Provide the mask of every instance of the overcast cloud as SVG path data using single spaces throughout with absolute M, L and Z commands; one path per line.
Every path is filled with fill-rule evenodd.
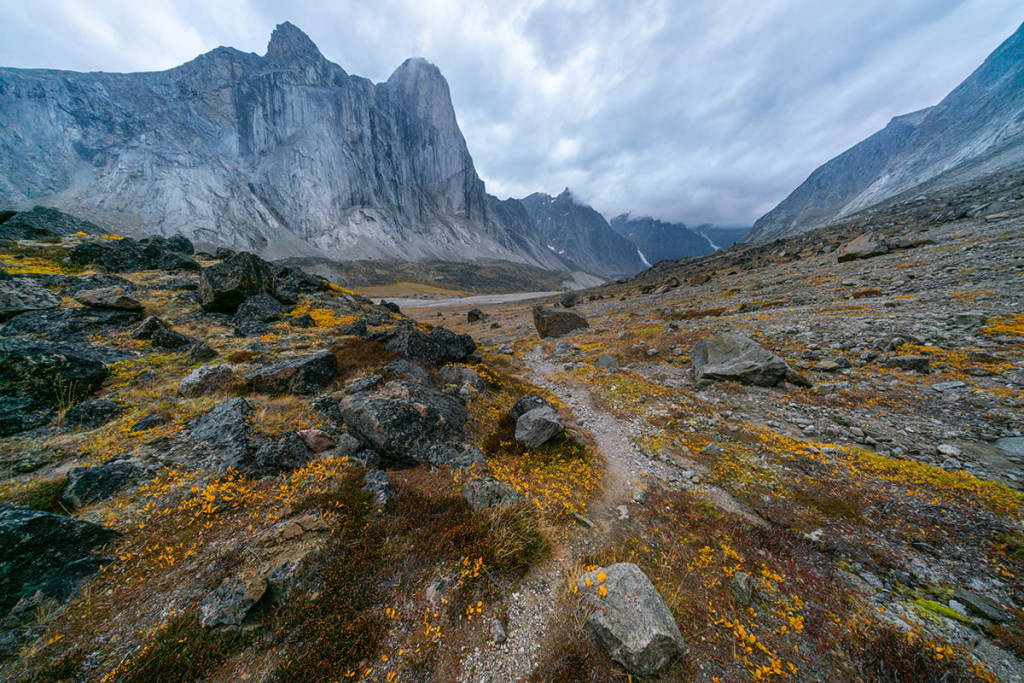
M 976 68 L 1024 19 L 1021 0 L 531 0 L 527 1 L 359 0 L 327 3 L 309 0 L 38 0 L 0 3 L 0 65 L 114 71 L 168 69 L 222 44 L 262 54 L 274 25 L 288 19 L 308 33 L 327 57 L 352 73 L 382 82 L 407 56 L 423 56 L 438 65 L 449 81 L 459 122 L 488 191 L 503 197 L 542 191 L 556 194 L 565 186 L 608 216 L 626 211 L 690 223 L 748 224 L 779 202 L 817 166 L 885 125 L 894 116 L 934 104 Z

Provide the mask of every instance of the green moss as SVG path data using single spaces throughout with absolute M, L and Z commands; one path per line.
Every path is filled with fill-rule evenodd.
M 61 500 L 61 495 L 67 484 L 67 477 L 61 477 L 57 479 L 36 481 L 30 483 L 24 487 L 5 495 L 0 496 L 0 502 L 16 505 L 25 505 L 38 510 L 63 514 L 68 512 Z
M 919 615 L 932 621 L 938 621 L 938 616 L 944 617 L 950 619 L 969 625 L 974 624 L 972 619 L 941 603 L 934 601 L 921 598 L 911 600 L 910 604 Z

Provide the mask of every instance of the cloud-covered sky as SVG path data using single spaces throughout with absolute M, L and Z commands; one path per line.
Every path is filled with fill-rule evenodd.
M 608 216 L 627 211 L 691 223 L 749 224 L 792 191 L 817 166 L 885 125 L 894 116 L 934 104 L 974 70 L 1024 19 L 1021 0 L 464 0 L 213 0 L 38 0 L 0 3 L 0 64 L 5 66 L 117 71 L 168 69 L 222 44 L 262 54 L 274 25 L 288 19 L 308 33 L 327 57 L 352 73 L 382 82 L 407 56 L 422 56 L 438 65 L 449 81 L 459 122 L 488 191 L 505 198 L 542 190 L 556 195 L 565 186 Z

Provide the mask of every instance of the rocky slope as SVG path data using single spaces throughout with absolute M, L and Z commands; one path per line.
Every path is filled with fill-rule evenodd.
M 198 242 L 257 251 L 268 257 L 323 256 L 337 259 L 380 258 L 407 260 L 501 259 L 566 271 L 567 265 L 544 245 L 519 204 L 486 195 L 456 121 L 446 81 L 437 68 L 421 59 L 406 60 L 385 83 L 373 84 L 326 60 L 309 38 L 288 22 L 275 29 L 264 56 L 221 47 L 167 72 L 122 74 L 0 68 L 0 197 L 5 209 L 27 209 L 36 203 L 60 208 L 124 234 L 182 234 Z
M 932 187 L 975 186 L 984 178 L 997 176 L 1003 170 L 1024 164 L 1024 26 L 1020 27 L 971 75 L 936 106 L 894 118 L 887 127 L 820 167 L 778 206 L 755 223 L 746 240 L 767 241 L 806 230 L 852 214 L 929 182 Z
M 292 266 L 270 264 L 249 253 L 201 254 L 180 236 L 140 241 L 75 232 L 0 242 L 0 663 L 5 679 L 33 681 L 438 680 L 812 680 L 1021 681 L 1023 650 L 1024 320 L 1021 315 L 1021 196 L 988 215 L 941 218 L 954 198 L 940 193 L 871 219 L 885 229 L 866 232 L 855 221 L 767 245 L 742 244 L 698 258 L 661 263 L 632 280 L 549 301 L 541 311 L 520 303 L 394 311 Z M 16 228 L 76 226 L 61 216 L 31 215 Z M 987 185 L 963 202 L 991 201 Z
M 702 256 L 712 252 L 714 248 L 708 238 L 691 230 L 681 223 L 668 223 L 648 217 L 633 218 L 628 214 L 623 214 L 612 219 L 609 223 L 612 229 L 635 244 L 648 264 L 653 264 L 663 260 L 676 260 L 687 257 Z
M 589 206 L 578 202 L 567 188 L 556 197 L 541 193 L 535 193 L 519 200 L 536 224 L 543 243 L 553 252 L 569 260 L 583 271 L 612 278 L 633 275 L 646 267 L 634 244 L 614 231 L 602 215 Z

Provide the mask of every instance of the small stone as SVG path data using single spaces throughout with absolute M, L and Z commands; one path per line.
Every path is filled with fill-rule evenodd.
M 936 449 L 939 454 L 948 456 L 953 457 L 959 457 L 962 453 L 961 449 L 951 444 L 940 444 Z
M 335 447 L 338 443 L 332 436 L 321 430 L 311 428 L 297 431 L 299 436 L 310 450 L 314 453 L 321 453 Z

